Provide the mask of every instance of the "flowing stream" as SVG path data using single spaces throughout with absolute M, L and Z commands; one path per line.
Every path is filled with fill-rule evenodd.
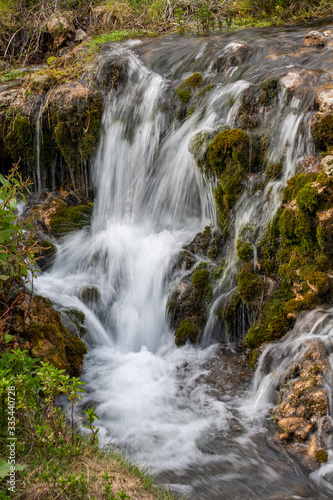
M 200 37 L 170 37 L 144 42 L 136 40 L 109 47 L 101 57 L 119 57 L 127 67 L 126 82 L 111 95 L 104 114 L 100 145 L 94 163 L 93 174 L 96 196 L 91 227 L 72 234 L 60 242 L 52 271 L 43 273 L 36 281 L 37 292 L 51 299 L 60 310 L 75 307 L 83 311 L 86 317 L 88 354 L 85 359 L 83 374 L 87 392 L 81 406 L 94 406 L 98 417 L 102 443 L 114 442 L 157 475 L 157 479 L 177 493 L 204 500 L 333 498 L 329 481 L 333 466 L 328 463 L 312 476 L 278 444 L 273 441 L 274 425 L 267 415 L 277 396 L 273 380 L 267 390 L 259 370 L 253 386 L 244 357 L 232 344 L 210 344 L 211 331 L 214 327 L 214 310 L 221 296 L 234 288 L 236 272 L 236 243 L 239 232 L 250 222 L 256 226 L 257 239 L 281 202 L 281 193 L 287 179 L 296 172 L 297 162 L 314 151 L 308 127 L 310 95 L 307 90 L 290 100 L 284 90 L 280 90 L 278 111 L 265 117 L 264 131 L 273 138 L 268 153 L 272 161 L 284 160 L 283 179 L 277 182 L 272 182 L 263 190 L 253 190 L 250 185 L 235 206 L 235 232 L 229 243 L 228 263 L 214 296 L 215 300 L 205 334 L 204 345 L 176 348 L 166 315 L 172 265 L 183 246 L 207 225 L 217 222 L 210 183 L 203 179 L 188 148 L 193 135 L 201 131 L 213 132 L 224 126 L 235 127 L 243 93 L 251 86 L 273 75 L 279 77 L 291 69 L 318 72 L 317 79 L 324 81 L 328 65 L 326 54 L 297 53 L 307 30 L 251 30 L 242 32 L 240 38 L 250 46 L 250 52 L 240 64 L 228 66 L 222 74 L 216 70 L 216 60 L 229 54 L 240 35 Z M 173 88 L 195 71 L 204 73 L 204 84 L 215 83 L 213 89 L 205 94 L 187 120 L 177 118 L 178 103 Z M 316 328 L 312 333 L 296 325 L 295 336 L 326 335 L 329 343 L 333 324 L 333 314 L 331 310 L 327 315 L 325 333 Z M 89 307 L 80 299 L 84 290 L 90 287 L 98 290 L 98 300 L 92 301 Z

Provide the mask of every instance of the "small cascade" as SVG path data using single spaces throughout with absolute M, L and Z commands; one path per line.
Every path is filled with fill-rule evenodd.
M 107 55 L 126 62 L 127 74 L 122 86 L 111 93 L 104 112 L 101 138 L 92 173 L 96 196 L 91 227 L 71 234 L 61 241 L 53 268 L 39 277 L 34 285 L 38 293 L 49 298 L 62 312 L 76 307 L 85 314 L 87 331 L 85 339 L 88 347 L 82 378 L 86 383 L 86 393 L 80 408 L 94 406 L 99 418 L 101 444 L 112 441 L 154 472 L 159 480 L 177 492 L 194 498 L 211 500 L 304 498 L 328 500 L 325 478 L 318 473 L 311 478 L 301 465 L 287 456 L 282 447 L 269 438 L 266 414 L 275 404 L 282 372 L 301 356 L 307 339 L 317 335 L 329 348 L 332 311 L 314 311 L 302 319 L 285 341 L 268 347 L 261 357 L 252 390 L 245 356 L 238 351 L 234 341 L 243 335 L 253 319 L 246 307 L 240 308 L 234 338 L 225 334 L 224 348 L 213 342 L 224 327 L 216 312 L 233 297 L 237 283 L 237 239 L 250 226 L 254 248 L 253 260 L 256 267 L 256 245 L 281 202 L 282 191 L 288 178 L 295 173 L 299 162 L 314 151 L 309 129 L 311 95 L 307 93 L 291 99 L 284 89 L 279 89 L 277 110 L 262 117 L 261 134 L 271 137 L 266 156 L 270 162 L 284 161 L 281 177 L 260 188 L 263 174 L 251 171 L 244 191 L 233 209 L 233 225 L 225 245 L 226 263 L 214 293 L 202 345 L 176 348 L 166 313 L 172 270 L 181 251 L 206 225 L 217 226 L 217 216 L 212 191 L 213 183 L 201 174 L 189 150 L 199 133 L 211 138 L 222 129 L 238 127 L 245 95 L 259 82 L 285 73 L 286 52 L 296 44 L 294 37 L 281 33 L 280 44 L 281 62 L 274 67 L 268 56 L 276 47 L 276 39 L 269 31 L 259 37 L 251 30 L 242 34 L 246 43 L 252 44 L 251 62 L 238 60 L 232 66 L 230 52 L 236 44 L 236 37 L 167 38 L 145 43 L 138 41 L 111 46 Z M 179 84 L 196 71 L 203 72 L 203 85 L 209 87 L 186 117 L 174 91 Z M 316 58 L 312 68 L 319 71 L 321 62 Z M 186 270 L 179 269 L 177 279 L 186 275 Z M 87 291 L 96 299 L 87 301 Z M 227 71 L 218 71 L 223 63 Z

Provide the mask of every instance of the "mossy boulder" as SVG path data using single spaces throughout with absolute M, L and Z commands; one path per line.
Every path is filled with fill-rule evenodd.
M 203 79 L 203 75 L 199 73 L 195 73 L 189 77 L 174 90 L 178 98 L 183 104 L 187 104 L 190 100 L 193 95 L 195 90 L 202 87 Z
M 52 232 L 57 236 L 63 235 L 69 232 L 82 229 L 90 224 L 92 213 L 92 205 L 80 205 L 75 207 L 68 207 L 68 206 L 60 208 L 50 215 L 49 220 L 49 224 Z
M 176 332 L 175 337 L 175 342 L 178 347 L 183 346 L 188 340 L 192 343 L 196 343 L 198 339 L 201 330 L 200 326 L 195 323 L 188 320 L 184 320 L 180 325 Z

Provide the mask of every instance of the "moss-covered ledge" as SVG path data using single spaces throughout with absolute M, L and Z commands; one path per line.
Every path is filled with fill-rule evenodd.
M 31 296 L 23 292 L 16 302 L 13 311 L 13 321 L 9 331 L 14 337 L 12 341 L 12 347 L 28 350 L 30 355 L 38 358 L 42 361 L 47 361 L 59 369 L 63 369 L 72 376 L 78 376 L 82 371 L 84 355 L 88 352 L 85 343 L 79 338 L 72 335 L 62 322 L 60 313 L 54 309 L 51 303 L 48 299 L 38 296 Z

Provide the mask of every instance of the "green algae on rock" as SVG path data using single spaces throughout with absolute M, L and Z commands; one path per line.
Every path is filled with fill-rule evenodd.
M 195 90 L 202 87 L 203 77 L 200 73 L 195 73 L 189 77 L 174 90 L 179 99 L 183 104 L 187 104 L 191 98 Z

